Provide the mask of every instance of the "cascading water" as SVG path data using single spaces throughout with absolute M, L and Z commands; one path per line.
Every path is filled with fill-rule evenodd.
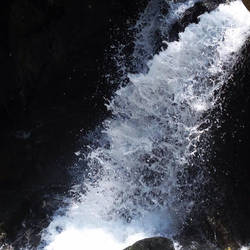
M 212 109 L 217 100 L 214 94 L 222 85 L 226 83 L 228 74 L 235 61 L 236 53 L 250 34 L 250 15 L 240 1 L 236 1 L 229 4 L 221 5 L 214 11 L 200 16 L 198 24 L 190 24 L 180 36 L 179 41 L 168 43 L 167 49 L 154 56 L 147 64 L 148 72 L 128 75 L 130 82 L 125 86 L 117 90 L 108 107 L 113 116 L 104 122 L 102 133 L 98 140 L 98 146 L 90 150 L 86 158 L 88 163 L 87 174 L 83 179 L 84 184 L 78 191 L 81 198 L 76 201 L 72 200 L 63 215 L 56 213 L 52 221 L 43 234 L 40 249 L 54 250 L 73 249 L 100 250 L 121 250 L 137 240 L 147 237 L 159 235 L 170 237 L 176 234 L 194 205 L 198 206 L 197 201 L 190 199 L 181 199 L 184 188 L 177 178 L 183 174 L 191 155 L 194 153 L 196 143 L 200 135 L 206 130 L 197 129 L 202 122 L 202 117 L 204 113 Z M 174 20 L 180 13 L 179 5 L 173 3 L 170 8 L 172 12 L 165 21 Z M 196 1 L 187 1 L 182 4 L 184 10 Z M 143 47 L 142 40 L 138 41 L 136 48 Z M 202 185 L 203 179 L 196 179 L 197 185 Z M 91 140 L 97 140 L 93 134 Z M 162 29 L 168 26 L 162 24 Z
M 148 70 L 147 62 L 151 59 L 155 53 L 157 41 L 157 38 L 162 37 L 168 38 L 168 34 L 171 28 L 174 23 L 181 19 L 186 10 L 194 6 L 194 4 L 202 0 L 189 0 L 182 2 L 170 2 L 163 0 L 156 0 L 154 1 L 150 1 L 146 9 L 141 15 L 134 28 L 136 34 L 135 35 L 134 50 L 133 55 L 132 68 L 133 72 L 137 72 L 144 73 Z M 163 7 L 168 9 L 166 16 L 162 12 Z

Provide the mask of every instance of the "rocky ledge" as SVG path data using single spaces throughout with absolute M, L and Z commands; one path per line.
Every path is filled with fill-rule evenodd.
M 154 238 L 149 238 L 141 240 L 137 242 L 131 246 L 123 250 L 174 250 L 174 246 L 172 241 L 166 238 L 162 237 L 152 237 Z

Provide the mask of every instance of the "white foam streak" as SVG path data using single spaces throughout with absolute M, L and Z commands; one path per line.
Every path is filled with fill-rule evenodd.
M 138 20 L 134 28 L 136 32 L 136 35 L 134 43 L 134 48 L 133 57 L 134 59 L 132 63 L 135 71 L 142 72 L 146 73 L 148 69 L 147 64 L 148 60 L 152 58 L 154 54 L 157 41 L 157 36 L 168 37 L 168 34 L 171 28 L 174 23 L 181 19 L 186 10 L 194 6 L 195 2 L 199 2 L 202 0 L 188 0 L 183 2 L 179 2 L 163 0 L 153 0 L 155 1 L 150 1 L 147 7 Z M 161 12 L 164 4 L 166 9 L 168 5 L 168 13 L 165 17 Z
M 243 250 L 249 250 L 250 248 L 250 246 L 244 246 L 240 249 Z
M 152 59 L 148 73 L 129 75 L 130 83 L 118 90 L 108 106 L 114 116 L 105 122 L 105 128 L 100 146 L 88 155 L 88 163 L 91 170 L 89 180 L 86 184 L 87 194 L 82 195 L 81 202 L 72 203 L 65 215 L 55 217 L 42 237 L 49 244 L 44 248 L 48 250 L 78 249 L 95 250 L 104 249 L 115 250 L 122 249 L 136 240 L 153 235 L 165 235 L 170 236 L 175 234 L 196 201 L 181 199 L 180 186 L 178 175 L 183 173 L 185 166 L 191 153 L 189 147 L 196 142 L 198 136 L 189 137 L 203 132 L 195 130 L 200 124 L 202 114 L 213 106 L 216 101 L 214 91 L 221 88 L 222 84 L 226 82 L 227 73 L 222 67 L 229 69 L 233 64 L 235 56 L 232 52 L 237 52 L 250 34 L 250 15 L 239 0 L 228 5 L 220 5 L 218 9 L 210 13 L 202 15 L 198 24 L 190 24 L 180 36 L 179 42 L 169 43 L 167 50 L 163 51 Z M 198 184 L 203 180 L 196 180 Z
M 72 249 L 77 250 L 87 249 L 90 250 L 98 250 L 96 249 L 108 250 L 123 249 L 127 247 L 128 245 L 132 244 L 136 241 L 141 239 L 146 236 L 142 234 L 129 235 L 127 239 L 122 243 L 110 233 L 101 228 L 93 228 L 95 229 L 89 228 L 68 228 L 68 230 L 63 232 L 59 235 L 58 234 L 57 240 L 50 244 L 46 249 L 51 250 L 57 249 L 64 250 Z

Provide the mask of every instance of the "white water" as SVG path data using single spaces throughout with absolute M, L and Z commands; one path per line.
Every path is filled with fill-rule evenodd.
M 98 147 L 92 150 L 87 158 L 89 169 L 88 177 L 83 180 L 86 192 L 82 194 L 80 201 L 72 201 L 64 215 L 57 214 L 44 233 L 42 238 L 46 246 L 39 246 L 48 250 L 83 250 L 121 250 L 137 240 L 147 237 L 158 235 L 162 235 L 170 237 L 176 233 L 190 211 L 196 204 L 195 200 L 181 200 L 181 192 L 183 188 L 178 181 L 178 176 L 183 174 L 190 156 L 195 150 L 195 146 L 200 134 L 204 132 L 196 129 L 202 121 L 203 113 L 212 108 L 216 101 L 214 91 L 220 89 L 222 85 L 226 83 L 227 73 L 232 66 L 235 59 L 235 52 L 239 50 L 250 33 L 250 15 L 241 2 L 237 1 L 227 5 L 221 5 L 214 11 L 209 14 L 202 15 L 198 24 L 190 24 L 180 36 L 179 42 L 168 43 L 168 48 L 157 55 L 148 63 L 149 72 L 142 74 L 129 75 L 130 81 L 128 85 L 117 90 L 108 107 L 112 113 L 112 118 L 106 121 Z M 203 180 L 196 179 L 198 186 Z
M 152 59 L 157 42 L 156 39 L 157 36 L 168 37 L 168 34 L 173 24 L 182 18 L 186 10 L 194 6 L 195 2 L 199 2 L 202 0 L 187 0 L 183 2 L 169 2 L 162 0 L 153 0 L 155 1 L 150 1 L 147 7 L 138 20 L 134 28 L 136 35 L 134 43 L 133 63 L 133 70 L 136 71 L 145 73 L 148 69 L 146 64 L 150 58 Z M 163 5 L 166 9 L 168 6 L 168 13 L 165 17 L 162 12 Z

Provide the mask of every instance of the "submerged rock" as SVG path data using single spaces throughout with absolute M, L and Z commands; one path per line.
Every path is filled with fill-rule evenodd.
M 148 238 L 137 242 L 131 246 L 123 250 L 174 250 L 173 242 L 170 240 L 166 238 L 162 237 L 154 237 L 152 238 Z

